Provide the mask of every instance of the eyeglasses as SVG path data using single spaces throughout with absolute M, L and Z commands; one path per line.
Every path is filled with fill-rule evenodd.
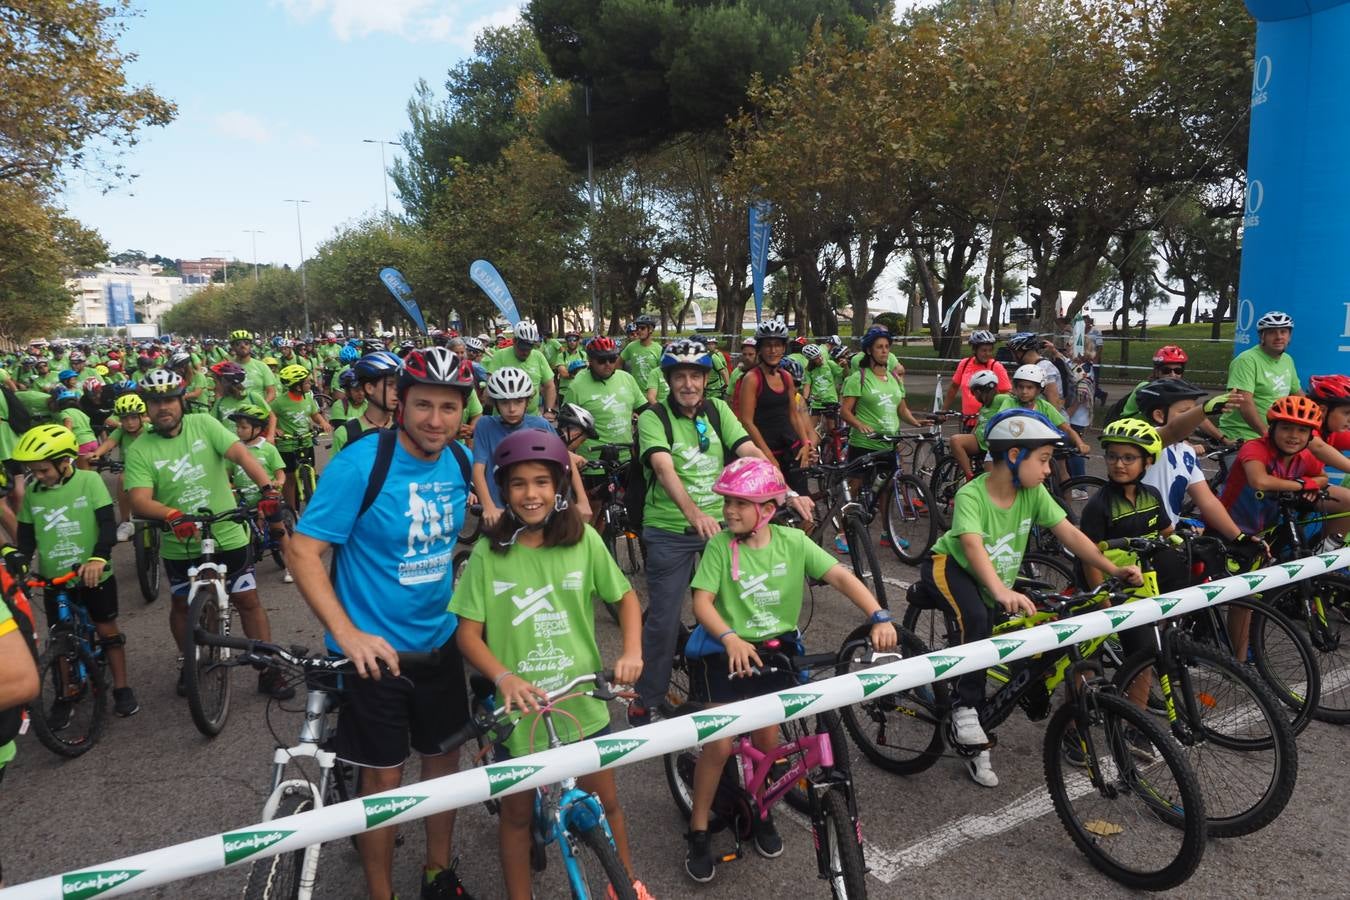
M 1161 374 L 1180 375 L 1184 374 L 1184 366 L 1160 366 L 1159 370 Z
M 707 421 L 702 418 L 696 418 L 694 423 L 698 438 L 699 453 L 704 453 L 708 452 L 710 445 L 710 440 L 708 434 L 709 429 Z
M 1120 455 L 1109 452 L 1105 454 L 1105 459 L 1108 465 L 1133 465 L 1139 462 L 1144 458 L 1140 455 L 1134 454 L 1128 454 Z
M 617 357 L 602 357 L 596 356 L 591 358 L 600 365 L 613 365 L 617 363 Z

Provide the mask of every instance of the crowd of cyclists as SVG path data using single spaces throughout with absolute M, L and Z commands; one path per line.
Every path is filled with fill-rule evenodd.
M 690 698 L 711 706 L 792 686 L 758 671 L 765 641 L 797 645 L 805 579 L 826 582 L 856 606 L 878 651 L 897 646 L 891 614 L 847 565 L 845 538 L 823 548 L 778 515 L 785 509 L 810 525 L 812 473 L 834 435 L 844 436 L 843 464 L 892 447 L 906 429 L 925 428 L 934 415 L 912 410 L 890 332 L 873 325 L 853 345 L 836 336 L 793 337 L 782 321 L 763 321 L 731 357 L 713 338 L 657 341 L 652 317 L 638 316 L 622 339 L 567 331 L 559 341 L 529 321 L 478 336 L 436 331 L 423 340 L 394 343 L 391 336 L 267 341 L 241 329 L 220 340 L 36 341 L 0 358 L 0 533 L 7 576 L 80 574 L 76 594 L 109 647 L 116 715 L 135 715 L 134 652 L 120 635 L 112 546 L 131 537 L 133 516 L 163 524 L 172 640 L 189 653 L 188 570 L 201 550 L 195 514 L 243 506 L 282 541 L 286 570 L 325 629 L 329 650 L 350 660 L 356 672 L 340 714 L 335 751 L 359 770 L 362 795 L 398 787 L 410 748 L 421 756 L 423 778 L 455 772 L 460 758 L 440 746 L 469 719 L 465 665 L 492 681 L 501 707 L 532 713 L 550 689 L 609 665 L 619 682 L 635 684 L 630 726 L 677 713 L 667 704 L 676 652 L 688 662 Z M 1276 311 L 1258 321 L 1259 344 L 1234 358 L 1225 391 L 1215 396 L 1187 382 L 1184 349 L 1160 347 L 1151 373 L 1111 410 L 1099 435 L 1108 481 L 1076 517 L 1046 489 L 1057 447 L 1074 447 L 1067 475 L 1083 474 L 1101 398 L 1092 346 L 1075 358 L 1055 335 L 973 333 L 940 403 L 961 425 L 948 443 L 968 482 L 957 491 L 952 519 L 919 567 L 918 582 L 957 618 L 963 642 L 987 638 L 1000 616 L 1036 612 L 1016 582 L 1033 528 L 1048 529 L 1081 565 L 1087 587 L 1108 576 L 1141 585 L 1139 561 L 1127 552 L 1098 550 L 1099 540 L 1160 535 L 1194 523 L 1231 542 L 1259 544 L 1276 511 L 1274 494 L 1292 491 L 1329 515 L 1350 510 L 1350 493 L 1338 485 L 1350 439 L 1350 377 L 1313 376 L 1304 390 L 1288 350 L 1294 322 Z M 616 454 L 633 468 L 627 489 L 639 499 L 628 526 L 640 533 L 646 561 L 644 604 L 596 530 L 610 480 L 598 463 Z M 231 601 L 249 638 L 271 640 L 244 525 L 223 521 L 213 530 Z M 716 875 L 707 822 L 731 740 L 707 742 L 695 773 L 685 870 L 698 883 Z M 958 678 L 951 727 L 977 785 L 998 785 L 979 712 L 986 677 L 977 671 Z M 499 839 L 508 896 L 530 897 L 528 794 L 502 802 Z M 422 897 L 469 897 L 454 862 L 454 812 L 429 816 Z M 394 897 L 392 828 L 358 838 L 370 897 Z M 626 820 L 611 773 L 582 780 L 600 799 L 637 897 L 651 896 L 631 864 Z M 600 700 L 569 700 L 570 740 L 608 734 L 611 720 Z M 623 648 L 617 659 L 601 659 L 592 608 L 594 598 L 616 607 Z M 1217 496 L 1204 475 L 1193 439 L 1232 449 L 1236 462 Z M 296 491 L 296 474 L 327 437 L 330 455 L 312 497 Z M 472 505 L 483 534 L 459 573 L 451 560 Z M 753 846 L 768 859 L 784 851 L 770 815 L 755 822 Z M 258 692 L 287 700 L 295 689 L 269 669 L 258 676 Z M 496 749 L 498 761 L 530 752 L 524 727 Z M 1189 573 L 1163 562 L 1158 584 L 1165 591 L 1188 583 Z M 436 652 L 436 664 L 400 667 L 398 652 Z M 676 645 L 691 614 L 700 653 Z M 98 468 L 109 458 L 122 460 L 110 490 Z M 10 613 L 0 608 L 0 641 L 12 641 Z M 753 739 L 766 749 L 778 739 L 773 729 Z M 293 532 L 282 523 L 286 508 L 300 516 Z M 59 726 L 61 698 L 46 715 Z

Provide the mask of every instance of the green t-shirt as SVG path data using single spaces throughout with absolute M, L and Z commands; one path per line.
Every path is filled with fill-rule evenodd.
M 279 450 L 294 451 L 309 443 L 308 438 L 315 429 L 310 417 L 320 410 L 312 394 L 308 392 L 298 397 L 288 390 L 283 390 L 277 394 L 271 405 L 271 409 L 277 418 L 277 446 Z
M 978 417 L 975 432 L 979 448 L 987 453 L 988 447 L 984 437 L 985 427 L 989 419 L 997 413 L 1020 406 L 1011 394 L 998 394 L 992 403 L 981 410 Z M 1062 429 L 1067 420 L 1065 415 L 1041 396 L 1037 396 L 1035 404 L 1031 409 L 1045 416 L 1058 428 Z
M 188 414 L 183 417 L 179 433 L 171 438 L 152 431 L 133 443 L 129 449 L 124 470 L 124 484 L 127 490 L 150 487 L 156 501 L 189 514 L 196 514 L 204 506 L 214 513 L 220 513 L 236 506 L 224 455 L 237 441 L 237 435 L 207 414 Z M 195 559 L 200 553 L 200 542 L 196 537 L 185 543 L 168 531 L 162 535 L 161 554 L 164 559 Z M 220 551 L 232 550 L 245 546 L 248 540 L 245 528 L 238 522 L 220 522 L 212 527 Z
M 572 362 L 576 361 L 587 362 L 586 352 L 580 348 L 568 353 L 565 348 L 559 354 L 557 365 L 562 367 L 563 373 L 558 379 L 558 384 L 560 396 L 566 396 L 570 390 L 573 377 L 566 373 L 567 366 Z
M 279 451 L 276 447 L 259 436 L 252 444 L 245 444 L 246 448 L 253 457 L 258 460 L 269 477 L 274 477 L 277 472 L 285 467 Z M 234 488 L 248 506 L 254 507 L 261 498 L 261 490 L 246 473 L 244 469 L 231 461 L 226 460 L 226 465 L 231 474 L 231 480 Z
M 543 383 L 554 381 L 554 374 L 543 354 L 537 349 L 532 349 L 526 359 L 522 361 L 516 356 L 514 347 L 506 347 L 498 350 L 489 358 L 486 368 L 490 374 L 503 368 L 512 367 L 522 369 L 530 375 L 535 391 L 527 403 L 526 412 L 530 414 L 537 414 L 540 402 L 540 388 Z
M 750 438 L 726 402 L 708 398 L 704 404 L 717 406 L 722 431 L 721 440 L 705 416 L 697 417 L 707 425 L 707 452 L 700 451 L 696 421 L 678 414 L 665 404 L 670 418 L 673 446 L 667 442 L 663 425 L 655 412 L 649 409 L 638 416 L 639 449 L 644 463 L 656 451 L 669 452 L 676 473 L 693 503 L 706 514 L 718 520 L 722 518 L 722 498 L 711 490 L 727 459 L 734 458 L 736 447 Z M 682 535 L 690 524 L 653 473 L 648 472 L 649 483 L 644 506 L 644 525 Z M 724 452 L 724 446 L 732 452 Z
M 133 434 L 126 431 L 120 426 L 114 429 L 109 436 L 109 440 L 113 441 L 119 449 L 123 460 L 125 460 L 129 446 L 137 440 L 148 431 L 148 427 L 143 417 L 142 429 Z
M 203 391 L 196 398 L 189 401 L 189 412 L 206 412 L 210 410 L 213 401 L 214 383 L 203 371 L 196 370 L 188 381 L 186 389 L 188 393 L 199 390 Z
M 865 356 L 862 352 L 856 352 L 850 359 L 849 371 L 852 373 L 857 373 L 861 366 Z M 893 371 L 899 365 L 899 361 L 892 351 L 887 355 L 886 370 L 889 372 Z
M 19 436 L 10 424 L 10 415 L 7 396 L 0 392 L 0 461 L 8 460 L 11 456 Z
M 271 406 L 265 400 L 260 390 L 256 392 L 247 391 L 243 397 L 237 397 L 230 395 L 219 397 L 212 407 L 211 414 L 229 429 L 233 430 L 234 424 L 229 418 L 230 414 L 241 407 L 247 405 L 255 405 L 266 411 L 271 411 Z
M 623 347 L 620 357 L 628 371 L 632 374 L 641 388 L 646 391 L 657 388 L 657 401 L 664 401 L 670 390 L 661 372 L 660 365 L 663 350 L 655 339 L 646 347 L 639 341 L 634 340 Z
M 255 393 L 260 397 L 265 398 L 267 387 L 279 388 L 279 381 L 276 374 L 261 360 L 251 357 L 247 362 L 238 364 L 245 370 L 244 386 L 247 393 L 251 392 Z
M 729 376 L 727 362 L 720 352 L 710 351 L 713 367 L 708 373 L 705 388 L 705 396 L 721 399 L 725 398 L 728 388 L 728 382 Z
M 1138 389 L 1152 382 L 1146 380 L 1138 383 L 1123 402 L 1121 409 L 1121 418 L 1136 417 L 1139 413 L 1139 409 L 1136 396 Z
M 960 539 L 962 534 L 973 533 L 981 535 L 985 549 L 1001 582 L 1012 586 L 1020 568 L 1032 526 L 1053 527 L 1067 517 L 1064 508 L 1057 503 L 1044 485 L 1018 490 L 1012 506 L 1007 509 L 999 508 L 990 498 L 987 488 L 988 475 L 984 473 L 960 488 L 956 495 L 951 527 L 932 547 L 932 555 L 947 555 L 974 577 Z M 981 593 L 987 605 L 994 606 L 994 599 L 981 584 Z
M 899 404 L 906 395 L 904 383 L 888 372 L 883 376 L 878 376 L 874 369 L 852 373 L 844 382 L 842 392 L 844 398 L 857 398 L 853 414 L 880 435 L 896 435 L 900 430 Z M 882 450 L 890 446 L 885 442 L 854 429 L 850 429 L 849 445 L 869 450 Z
M 563 346 L 562 342 L 555 338 L 550 338 L 541 342 L 539 349 L 551 367 L 556 367 L 560 358 Z
M 33 419 L 38 424 L 51 421 L 53 413 L 49 404 L 50 394 L 37 390 L 22 390 L 15 393 L 17 397 Z
M 1274 359 L 1257 345 L 1237 355 L 1230 364 L 1226 387 L 1251 392 L 1258 414 L 1263 418 L 1274 401 L 1301 388 L 1294 361 L 1287 352 Z M 1228 438 L 1248 440 L 1260 437 L 1247 423 L 1239 411 L 1234 410 L 1220 415 L 1219 428 Z
M 798 626 L 805 578 L 820 579 L 839 562 L 799 529 L 769 525 L 770 541 L 766 548 L 753 548 L 742 543 L 738 548 L 739 581 L 733 581 L 731 574 L 731 533 L 723 532 L 710 539 L 704 549 L 699 567 L 692 580 L 691 588 L 715 594 L 714 606 L 730 628 L 741 638 L 751 641 L 761 640 L 795 630 Z
M 837 374 L 829 362 L 822 362 L 819 366 L 807 367 L 804 374 L 805 381 L 809 386 L 809 398 L 808 403 L 812 410 L 828 404 L 837 404 L 839 400 L 838 384 L 836 380 Z
M 484 623 L 484 641 L 498 661 L 524 679 L 546 691 L 556 689 L 577 676 L 600 671 L 604 665 L 595 637 L 593 596 L 611 604 L 617 602 L 632 589 L 594 529 L 586 527 L 580 542 L 568 547 L 527 548 L 516 544 L 505 553 L 492 552 L 488 538 L 478 540 L 450 600 L 449 610 L 465 619 Z M 578 719 L 580 734 L 565 715 L 554 719 L 564 741 L 576 741 L 610 725 L 607 704 L 591 698 L 573 698 L 558 707 Z M 530 720 L 520 722 L 506 741 L 507 749 L 516 757 L 530 752 Z M 536 733 L 534 750 L 546 749 L 547 739 L 541 727 Z
M 64 425 L 67 420 L 70 424 L 66 426 L 73 432 L 78 446 L 82 446 L 96 440 L 91 421 L 87 413 L 77 407 L 69 407 L 59 410 L 59 415 Z
M 360 417 L 365 411 L 367 407 L 367 403 L 352 404 L 344 394 L 335 400 L 329 411 L 329 421 L 334 425 L 335 429 L 347 420 Z
M 740 379 L 745 375 L 748 370 L 740 365 L 736 365 L 732 370 L 728 379 L 727 396 L 734 396 L 736 386 Z
M 95 516 L 96 510 L 111 506 L 112 500 L 101 476 L 93 471 L 76 469 L 68 480 L 48 488 L 33 480 L 26 492 L 17 517 L 19 522 L 33 525 L 39 562 L 38 573 L 44 579 L 55 578 L 88 561 L 93 553 L 98 539 L 98 527 Z M 103 581 L 113 574 L 110 560 L 103 574 Z
M 646 405 L 646 396 L 630 373 L 616 370 L 606 381 L 598 381 L 588 369 L 578 373 L 569 390 L 568 401 L 584 408 L 595 418 L 598 441 L 584 441 L 579 452 L 592 462 L 600 457 L 600 444 L 631 444 L 633 434 L 632 417 L 635 410 Z
M 480 399 L 476 390 L 471 390 L 467 392 L 467 400 L 465 404 L 462 419 L 462 423 L 467 423 L 482 415 L 484 410 L 481 399 Z
M 31 382 L 31 386 L 37 390 L 48 391 L 53 387 L 58 384 L 58 370 L 53 369 L 44 375 L 35 375 Z

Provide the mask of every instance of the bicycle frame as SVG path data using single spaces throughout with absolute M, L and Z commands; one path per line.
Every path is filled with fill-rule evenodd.
M 816 732 L 778 746 L 767 753 L 755 747 L 749 735 L 741 735 L 735 739 L 733 753 L 742 772 L 743 783 L 755 800 L 762 819 L 787 793 L 799 780 L 817 768 L 829 769 L 834 766 L 834 756 L 828 733 Z M 800 752 L 801 756 L 782 775 L 770 782 L 769 778 L 772 768 L 778 762 Z
M 225 565 L 213 561 L 206 561 L 190 567 L 188 571 L 189 587 L 186 603 L 189 610 L 200 589 L 209 588 L 214 592 L 223 632 L 227 637 L 229 633 L 229 596 L 224 584 L 227 571 Z M 208 560 L 216 554 L 215 538 L 205 537 L 201 541 L 201 556 Z M 228 647 L 220 647 L 221 660 L 228 660 L 233 652 Z M 203 646 L 193 641 L 194 653 L 200 652 Z

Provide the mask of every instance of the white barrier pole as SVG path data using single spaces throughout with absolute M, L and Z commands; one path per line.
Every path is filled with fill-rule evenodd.
M 120 895 L 244 862 L 342 838 L 368 829 L 404 822 L 592 772 L 655 758 L 716 738 L 738 734 L 785 721 L 1038 654 L 1128 628 L 1138 627 L 1350 566 L 1349 548 L 1034 627 L 1008 636 L 979 641 L 791 689 L 526 756 L 504 764 L 481 767 L 320 809 L 22 884 L 0 891 L 0 900 L 79 900 Z

